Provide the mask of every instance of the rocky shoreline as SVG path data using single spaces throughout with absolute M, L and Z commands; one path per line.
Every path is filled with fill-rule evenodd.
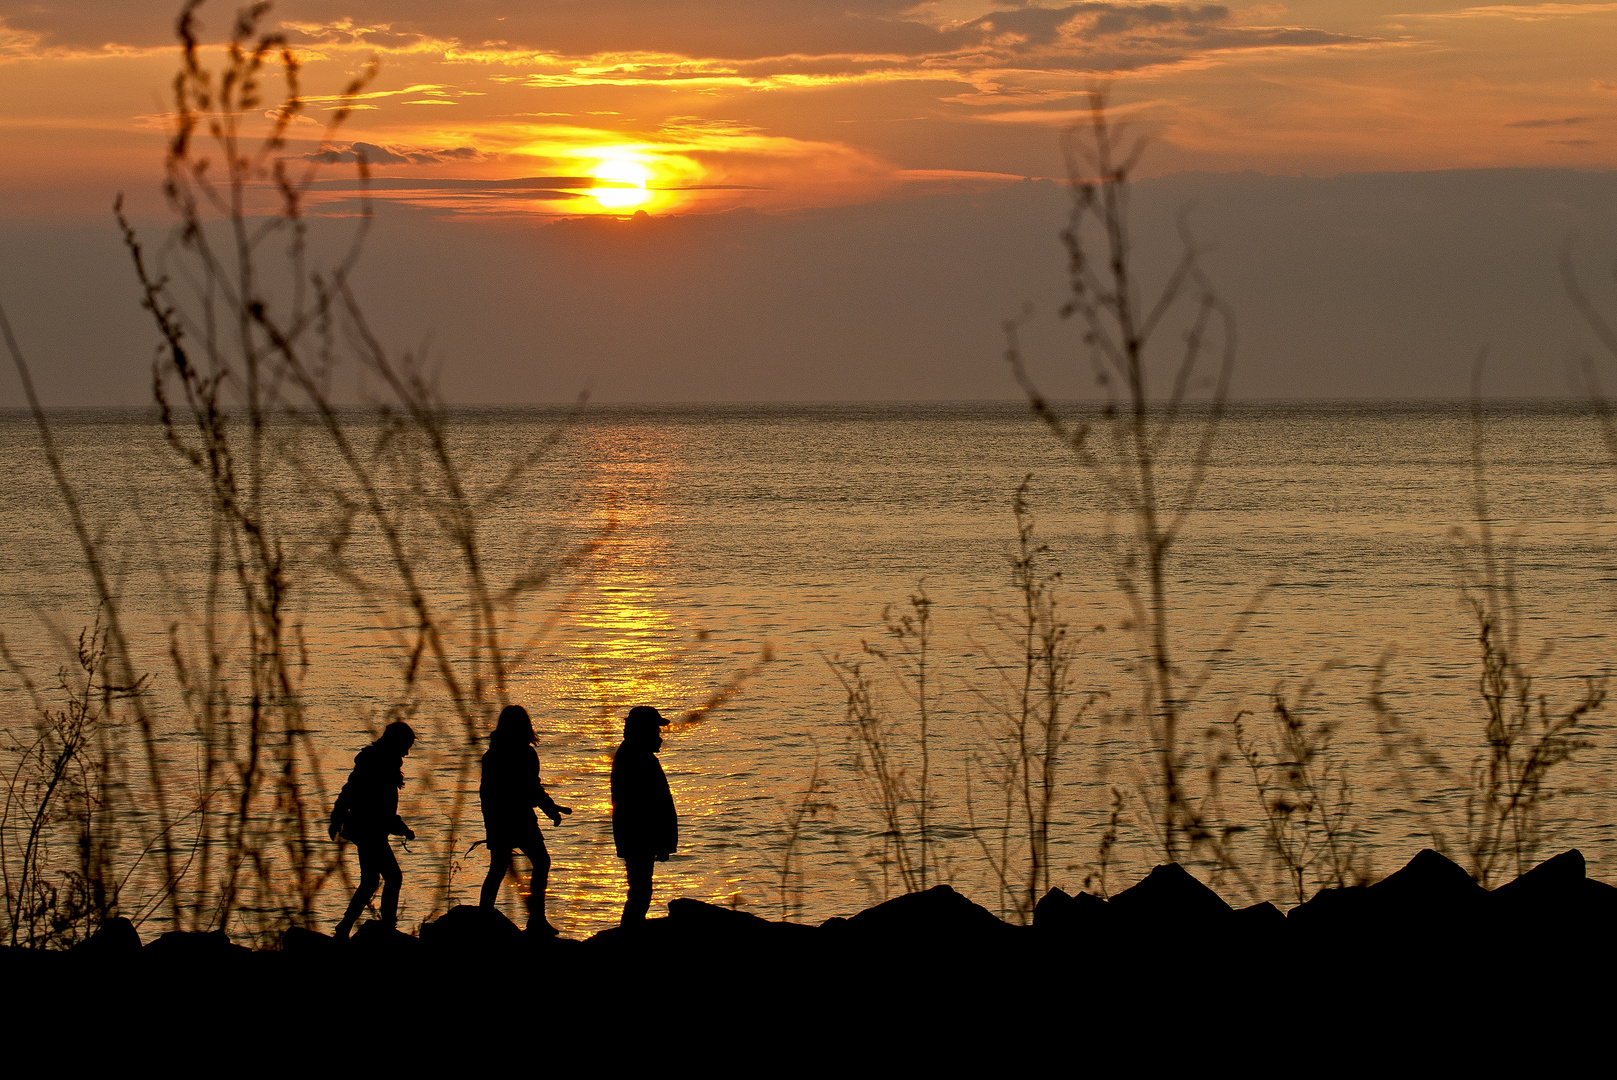
M 1269 1038 L 1287 1040 L 1316 1018 L 1358 1015 L 1360 1026 L 1417 1014 L 1436 1024 L 1486 1028 L 1487 1015 L 1514 1029 L 1529 1015 L 1560 1024 L 1609 1016 L 1611 962 L 1617 955 L 1617 888 L 1587 877 L 1581 854 L 1569 850 L 1491 892 L 1481 889 L 1464 870 L 1434 851 L 1422 851 L 1407 866 L 1372 886 L 1324 890 L 1284 915 L 1268 902 L 1236 910 L 1176 864 L 1165 865 L 1109 899 L 1051 889 L 1028 927 L 1010 925 L 944 884 L 815 926 L 777 922 L 692 899 L 673 899 L 666 915 L 633 930 L 609 929 L 582 941 L 528 935 L 499 913 L 459 906 L 410 936 L 369 922 L 346 944 L 301 927 L 288 930 L 276 950 L 248 950 L 218 933 L 168 932 L 143 945 L 127 920 L 107 924 L 88 942 L 65 952 L 0 949 L 3 1015 L 50 1023 L 52 1002 L 90 987 L 147 1025 L 163 1015 L 208 1017 L 206 1024 L 288 1011 L 336 1017 L 325 1036 L 339 1043 L 352 1023 L 396 1024 L 399 1013 L 463 1024 L 530 1023 L 534 1010 L 575 1027 L 633 1015 L 638 1001 L 653 1011 L 720 1008 L 731 1021 L 853 1013 L 903 1027 L 951 1016 L 970 1025 L 957 1036 L 1023 1029 L 1179 1033 L 1234 1016 L 1266 1015 L 1282 1027 Z

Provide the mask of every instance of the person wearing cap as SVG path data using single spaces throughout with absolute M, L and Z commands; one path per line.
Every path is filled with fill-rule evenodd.
M 620 925 L 631 926 L 643 923 L 651 901 L 654 862 L 664 861 L 677 849 L 678 831 L 677 816 L 667 780 L 657 756 L 663 742 L 660 729 L 667 722 L 655 708 L 637 705 L 626 716 L 623 741 L 614 754 L 611 772 L 612 826 L 617 855 L 625 862 L 628 890 Z
M 381 923 L 389 929 L 395 928 L 402 875 L 388 837 L 399 834 L 407 841 L 415 839 L 415 833 L 403 823 L 397 811 L 398 791 L 403 786 L 402 761 L 408 754 L 417 736 L 404 720 L 388 724 L 380 737 L 357 753 L 353 769 L 332 810 L 327 833 L 334 842 L 340 836 L 354 844 L 359 854 L 361 878 L 345 913 L 334 931 L 335 939 L 345 940 L 381 883 L 382 887 Z
M 558 933 L 545 917 L 545 901 L 551 862 L 533 809 L 538 806 L 556 827 L 572 809 L 557 805 L 540 782 L 539 763 L 533 744 L 537 741 L 529 715 L 523 707 L 510 704 L 502 710 L 481 761 L 480 801 L 491 864 L 481 889 L 480 907 L 494 909 L 501 883 L 511 865 L 513 848 L 520 849 L 531 863 L 527 926 L 529 932 L 550 935 Z

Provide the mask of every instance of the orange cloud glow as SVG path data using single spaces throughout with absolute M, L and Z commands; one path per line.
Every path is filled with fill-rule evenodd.
M 363 155 L 377 178 L 372 194 L 456 212 L 544 215 L 707 212 L 743 207 L 779 211 L 887 198 L 915 190 L 916 178 L 1053 175 L 1062 169 L 1052 132 L 1082 115 L 1085 92 L 1103 78 L 1161 142 L 1157 166 L 1308 172 L 1489 164 L 1617 166 L 1608 42 L 1617 30 L 1617 4 L 1457 5 L 1413 15 L 1352 0 L 1322 0 L 1303 9 L 1111 2 L 1002 4 L 987 0 L 943 0 L 918 7 L 903 0 L 549 0 L 512 11 L 480 0 L 449 6 L 417 0 L 353 0 L 337 8 L 307 0 L 282 0 L 277 26 L 300 56 L 303 115 L 288 153 L 339 165 Z M 0 133 L 15 167 L 0 185 L 16 215 L 106 202 L 109 188 L 148 183 L 160 150 L 174 5 L 143 0 L 0 0 Z M 376 57 L 380 76 L 350 100 L 335 92 Z M 345 106 L 351 112 L 334 146 L 319 143 L 323 120 Z M 644 186 L 599 171 L 614 160 L 645 168 Z M 224 28 L 232 9 L 207 4 L 202 17 Z M 1582 117 L 1574 132 L 1535 121 Z

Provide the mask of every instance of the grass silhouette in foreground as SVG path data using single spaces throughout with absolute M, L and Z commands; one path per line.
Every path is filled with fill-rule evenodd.
M 1051 810 L 1064 762 L 1105 720 L 1135 731 L 1151 764 L 1112 791 L 1112 806 L 1085 881 L 1106 893 L 1121 830 L 1138 829 L 1165 862 L 1189 864 L 1253 897 L 1303 905 L 1314 892 L 1364 884 L 1376 876 L 1366 854 L 1368 836 L 1354 813 L 1355 779 L 1332 746 L 1343 717 L 1315 715 L 1312 679 L 1291 691 L 1277 684 L 1270 692 L 1269 725 L 1250 716 L 1210 717 L 1199 702 L 1220 656 L 1228 653 L 1268 594 L 1265 587 L 1246 601 L 1207 661 L 1193 666 L 1183 660 L 1171 587 L 1178 543 L 1192 525 L 1206 473 L 1216 461 L 1218 431 L 1235 356 L 1233 318 L 1202 271 L 1187 229 L 1182 256 L 1156 291 L 1146 290 L 1130 234 L 1130 176 L 1147 144 L 1114 120 L 1100 91 L 1090 95 L 1089 117 L 1066 137 L 1074 206 L 1065 232 L 1071 297 L 1062 315 L 1075 321 L 1105 403 L 1069 419 L 1037 388 L 1022 352 L 1015 323 L 1007 324 L 1007 357 L 1037 420 L 1079 459 L 1091 486 L 1064 497 L 1104 504 L 1109 515 L 1101 540 L 1122 610 L 1117 624 L 1134 638 L 1136 687 L 1074 696 L 1072 686 L 1085 661 L 1056 602 L 1060 579 L 1051 552 L 1034 541 L 1027 481 L 1012 498 L 1018 540 L 1011 573 L 1023 616 L 1010 627 L 1017 658 L 974 649 L 1008 685 L 1001 695 L 983 694 L 976 755 L 987 767 L 968 771 L 961 798 L 971 837 L 982 851 L 1002 914 L 1026 922 L 1050 885 Z M 1472 532 L 1454 537 L 1461 596 L 1476 625 L 1480 751 L 1463 775 L 1449 766 L 1414 723 L 1396 714 L 1385 692 L 1385 656 L 1368 691 L 1369 711 L 1395 783 L 1438 852 L 1455 855 L 1482 886 L 1527 871 L 1541 852 L 1548 809 L 1561 792 L 1561 767 L 1590 746 L 1588 720 L 1605 702 L 1606 674 L 1589 674 L 1575 699 L 1556 706 L 1535 689 L 1534 659 L 1520 639 L 1521 609 L 1512 546 L 1496 537 L 1486 496 L 1485 439 L 1480 406 L 1473 406 Z M 878 824 L 878 856 L 911 892 L 920 885 L 912 853 L 936 844 L 923 823 L 931 801 L 908 782 L 925 774 L 925 701 L 915 665 L 891 672 L 916 710 L 913 721 L 880 706 L 881 689 L 863 662 L 837 660 L 862 796 Z M 1605 326 L 1586 299 L 1581 306 L 1599 334 Z M 889 647 L 865 645 L 865 655 L 886 660 Z M 884 612 L 889 638 L 904 639 Z M 1617 335 L 1601 336 L 1617 358 Z M 1281 874 L 1272 886 L 1261 866 Z
M 81 743 L 44 734 L 11 775 L 10 794 L 36 819 L 57 824 L 58 849 L 80 825 L 92 834 L 72 875 L 93 878 L 99 900 L 60 941 L 76 940 L 114 912 L 194 930 L 230 927 L 262 940 L 313 919 L 317 894 L 348 873 L 320 826 L 333 791 L 312 738 L 303 689 L 322 661 L 306 641 L 300 614 L 313 577 L 334 574 L 387 633 L 391 688 L 370 723 L 413 720 L 424 729 L 422 774 L 452 776 L 451 814 L 427 836 L 439 883 L 429 907 L 445 908 L 480 743 L 508 694 L 510 675 L 528 662 L 554 623 L 568 588 L 586 575 L 604 531 L 578 545 L 537 541 L 522 563 L 497 576 L 484 551 L 560 434 L 511 454 L 491 480 L 480 480 L 488 453 L 453 438 L 420 360 L 392 357 L 367 324 L 348 284 L 372 221 L 366 202 L 333 263 L 317 258 L 333 222 L 314 233 L 307 207 L 318 166 L 287 153 L 288 128 L 304 109 L 297 59 L 283 36 L 261 31 L 267 4 L 239 13 L 219 69 L 205 67 L 192 1 L 177 23 L 181 47 L 164 189 L 176 224 L 163 243 L 148 243 L 118 211 L 145 305 L 163 342 L 153 363 L 153 387 L 165 441 L 188 475 L 200 528 L 170 577 L 201 568 L 201 583 L 167 631 L 166 697 L 153 696 L 130 634 L 105 547 L 64 467 L 8 324 L 5 333 L 100 605 L 93 669 L 64 690 L 71 701 L 96 696 L 95 798 L 58 785 L 40 796 L 31 777 L 51 754 L 88 762 Z M 32 869 L 8 891 L 8 932 L 37 940 L 41 918 L 27 898 L 43 881 L 37 843 L 19 861 Z M 366 373 L 384 396 L 360 411 L 339 406 L 329 388 L 340 371 Z M 343 90 L 319 148 L 326 150 L 374 68 Z M 294 532 L 289 504 L 303 520 L 314 509 L 328 524 L 318 537 Z M 34 695 L 42 725 L 55 713 L 45 694 Z

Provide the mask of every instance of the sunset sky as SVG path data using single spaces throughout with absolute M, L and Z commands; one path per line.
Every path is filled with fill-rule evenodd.
M 982 0 L 470 0 L 281 0 L 265 23 L 282 31 L 302 62 L 304 105 L 288 155 L 332 161 L 320 195 L 338 204 L 350 188 L 356 147 L 373 165 L 375 197 L 400 204 L 424 230 L 480 220 L 541 225 L 560 216 L 709 216 L 739 209 L 789 216 L 1000 192 L 1024 179 L 1063 176 L 1058 134 L 1080 114 L 1087 90 L 1107 80 L 1118 111 L 1155 137 L 1142 176 L 1198 171 L 1325 178 L 1350 173 L 1510 168 L 1609 170 L 1617 165 L 1617 3 L 1467 4 L 1308 0 L 1287 4 L 1021 3 Z M 7 164 L 0 176 L 0 220 L 22 230 L 104 224 L 113 194 L 125 191 L 138 215 L 160 213 L 157 184 L 175 60 L 173 0 L 0 0 L 0 132 Z M 378 68 L 331 144 L 320 144 L 342 87 L 374 59 Z M 205 41 L 227 36 L 235 7 L 212 1 L 200 9 Z
M 374 57 L 380 68 L 339 140 L 365 144 L 380 173 L 412 178 L 501 179 L 619 173 L 650 180 L 649 212 L 828 206 L 1061 171 L 1053 134 L 1075 118 L 1096 79 L 1116 78 L 1116 101 L 1158 133 L 1160 148 L 1148 167 L 1322 175 L 1344 171 L 1501 166 L 1617 166 L 1616 3 L 1494 5 L 1311 0 L 1288 4 L 996 3 L 991 0 L 555 0 L 446 3 L 417 0 L 282 1 L 271 12 L 304 63 L 309 104 L 298 131 L 315 141 L 341 87 Z M 109 182 L 133 187 L 148 173 L 166 119 L 165 83 L 174 63 L 174 0 L 24 2 L 0 1 L 0 86 L 6 105 L 7 213 L 100 211 Z M 500 195 L 493 190 L 428 196 L 444 206 L 550 214 L 612 209 L 587 196 L 540 189 Z M 212 2 L 200 10 L 207 37 L 225 36 L 235 8 Z

